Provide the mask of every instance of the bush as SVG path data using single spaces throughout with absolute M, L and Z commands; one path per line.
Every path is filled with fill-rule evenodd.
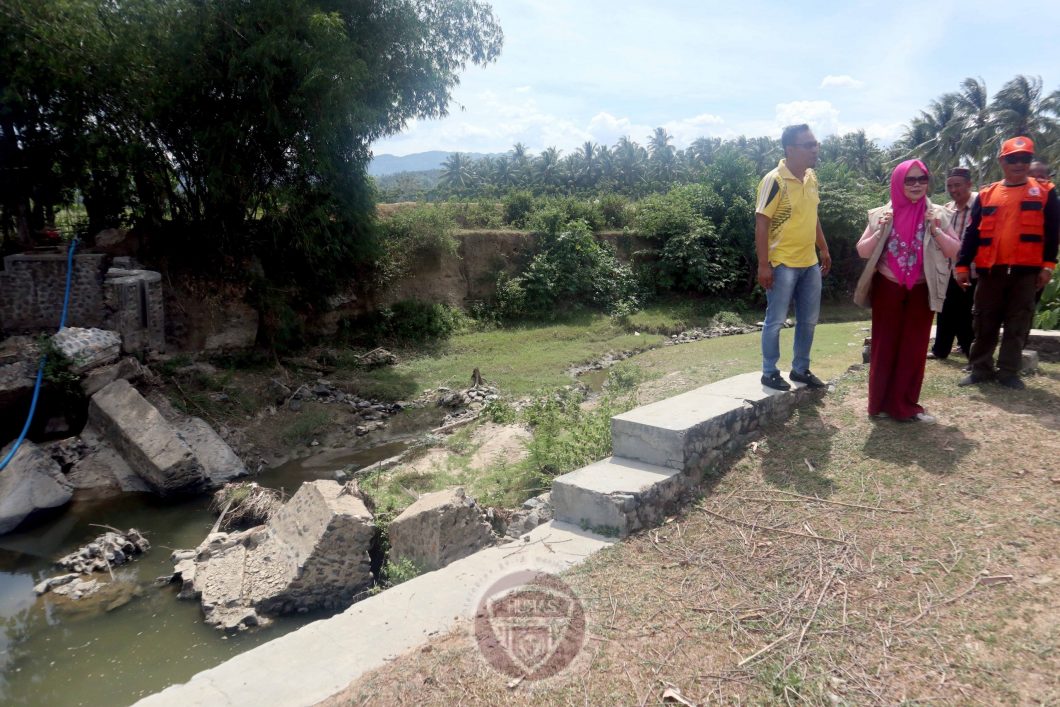
M 454 226 L 452 214 L 447 208 L 429 204 L 422 204 L 412 208 L 399 210 L 390 218 L 380 222 L 380 233 L 382 240 L 383 253 L 376 265 L 377 283 L 382 285 L 407 275 L 415 258 L 427 255 L 455 255 L 459 244 L 453 234 Z
M 464 327 L 467 322 L 466 316 L 459 310 L 440 303 L 430 303 L 414 300 L 403 300 L 365 316 L 345 323 L 348 337 L 354 340 L 364 340 L 374 342 L 385 340 L 414 344 L 423 343 L 448 337 L 456 331 Z
M 614 193 L 608 193 L 601 196 L 598 201 L 599 210 L 602 217 L 604 226 L 608 228 L 619 229 L 626 227 L 629 222 L 629 200 L 624 196 Z
M 388 560 L 382 570 L 381 584 L 388 589 L 418 576 L 424 572 L 409 558 L 402 557 L 396 560 Z
M 580 220 L 586 223 L 593 232 L 604 228 L 605 222 L 599 201 L 593 202 L 572 197 L 547 197 L 536 201 L 534 211 L 526 221 L 526 227 L 534 232 L 555 233 L 562 229 L 565 225 L 573 221 Z
M 1035 327 L 1042 329 L 1060 329 L 1060 272 L 1054 272 L 1053 277 L 1043 290 L 1042 296 L 1035 319 Z
M 627 309 L 635 299 L 636 285 L 631 269 L 617 261 L 613 252 L 595 239 L 587 223 L 578 220 L 539 234 L 537 252 L 526 269 L 513 279 L 503 275 L 498 278 L 497 295 L 497 310 L 506 318 L 521 316 L 549 317 L 560 311 L 585 307 L 598 307 L 610 310 Z
M 449 219 L 463 228 L 500 228 L 504 223 L 502 205 L 492 200 L 481 200 L 474 202 L 460 202 L 452 201 L 447 204 L 445 211 Z
M 746 264 L 738 246 L 720 235 L 721 228 L 730 231 L 740 227 L 736 222 L 743 216 L 730 213 L 738 207 L 726 208 L 718 194 L 710 186 L 698 184 L 675 187 L 667 194 L 649 196 L 637 205 L 633 222 L 636 232 L 661 244 L 652 252 L 656 257 L 654 262 L 645 263 L 646 273 L 641 274 L 657 289 L 714 294 L 735 292 L 746 278 Z
M 512 190 L 505 197 L 503 201 L 503 223 L 520 228 L 526 227 L 528 219 L 534 208 L 534 196 L 529 190 Z

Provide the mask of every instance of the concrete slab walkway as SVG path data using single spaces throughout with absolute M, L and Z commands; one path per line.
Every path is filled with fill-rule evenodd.
M 188 683 L 174 685 L 135 704 L 146 707 L 227 707 L 246 704 L 258 707 L 301 707 L 315 704 L 340 691 L 359 676 L 426 642 L 431 635 L 447 632 L 474 615 L 479 599 L 499 578 L 531 569 L 555 574 L 564 571 L 616 541 L 564 523 L 554 522 L 540 526 L 520 540 L 481 551 L 433 572 L 427 573 L 359 602 L 341 614 L 314 623 L 241 654 L 212 669 L 196 674 Z

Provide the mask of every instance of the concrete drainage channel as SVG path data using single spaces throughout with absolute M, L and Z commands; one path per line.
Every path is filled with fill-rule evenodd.
M 633 532 L 657 524 L 676 509 L 701 480 L 725 458 L 739 450 L 760 426 L 787 418 L 800 403 L 817 394 L 796 383 L 792 391 L 780 392 L 762 387 L 757 371 L 727 379 L 612 417 L 613 456 L 554 479 L 552 493 L 555 518 L 514 542 L 487 548 L 356 603 L 341 614 L 314 623 L 244 653 L 183 683 L 141 700 L 137 705 L 313 705 L 340 691 L 359 676 L 426 642 L 430 636 L 451 631 L 474 617 L 487 590 L 512 577 L 560 573 Z

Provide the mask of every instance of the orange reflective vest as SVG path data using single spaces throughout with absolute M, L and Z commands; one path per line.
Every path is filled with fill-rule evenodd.
M 974 261 L 977 268 L 985 270 L 997 265 L 1042 267 L 1044 246 L 1044 211 L 1051 185 L 1046 186 L 1032 178 L 1028 178 L 1026 183 L 1017 187 L 1005 187 L 1002 182 L 997 182 L 979 192 L 981 219 L 979 226 L 979 243 Z

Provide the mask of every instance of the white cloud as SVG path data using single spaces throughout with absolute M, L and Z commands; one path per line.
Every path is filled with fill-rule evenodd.
M 588 132 L 592 135 L 595 142 L 609 146 L 614 145 L 622 136 L 629 136 L 632 140 L 643 143 L 646 137 L 653 130 L 649 126 L 641 124 L 635 124 L 627 117 L 619 118 L 606 112 L 600 112 L 589 121 Z
M 793 101 L 776 105 L 776 124 L 781 127 L 788 125 L 805 123 L 809 125 L 819 140 L 829 135 L 840 133 L 839 110 L 828 101 Z
M 821 81 L 820 88 L 831 88 L 829 87 L 859 89 L 865 86 L 865 82 L 854 78 L 848 75 L 828 75 Z

